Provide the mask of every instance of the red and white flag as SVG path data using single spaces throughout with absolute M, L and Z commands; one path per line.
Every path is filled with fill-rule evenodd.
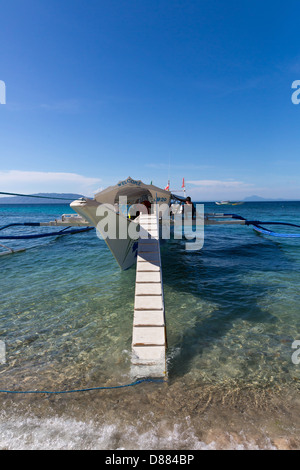
M 185 184 L 184 179 L 183 177 L 182 188 L 186 187 L 185 186 Z
M 168 184 L 165 188 L 165 190 L 169 190 L 169 186 L 170 188 L 169 183 L 168 181 Z

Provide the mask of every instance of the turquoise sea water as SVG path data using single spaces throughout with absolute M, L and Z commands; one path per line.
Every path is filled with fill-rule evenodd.
M 205 242 L 202 250 L 191 252 L 185 250 L 185 241 L 166 240 L 161 246 L 168 341 L 168 380 L 166 384 L 143 384 L 127 389 L 92 392 L 65 396 L 14 396 L 0 395 L 0 448 L 196 449 L 205 448 L 299 448 L 300 412 L 299 390 L 300 366 L 292 362 L 293 342 L 300 339 L 300 239 L 277 239 L 256 234 L 251 228 L 243 226 L 227 227 L 205 227 Z M 0 366 L 0 388 L 14 390 L 57 390 L 125 384 L 131 382 L 130 364 L 135 268 L 121 272 L 106 245 L 94 232 L 47 239 L 0 242 L 13 248 L 28 248 L 25 252 L 0 257 L 0 339 L 6 345 L 6 363 Z M 235 212 L 249 219 L 284 221 L 300 224 L 300 202 L 261 202 L 221 208 L 212 203 L 205 204 L 205 212 Z M 67 205 L 1 205 L 0 210 L 0 226 L 14 222 L 50 221 L 72 211 Z M 10 233 L 33 233 L 54 229 L 33 228 L 12 228 Z

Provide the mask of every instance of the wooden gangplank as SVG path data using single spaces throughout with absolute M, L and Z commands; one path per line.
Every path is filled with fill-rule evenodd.
M 134 309 L 132 344 L 132 374 L 136 377 L 166 377 L 166 349 L 167 345 L 164 301 L 159 236 L 159 228 L 157 214 L 150 215 L 142 214 L 140 217 L 141 237 L 138 243 L 138 249 L 136 273 Z

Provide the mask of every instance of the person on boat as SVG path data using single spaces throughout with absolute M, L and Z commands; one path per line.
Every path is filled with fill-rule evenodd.
M 133 220 L 140 215 L 140 211 L 138 210 L 136 210 L 136 206 L 134 203 L 129 209 L 128 218 L 132 220 Z M 147 200 L 145 200 L 140 203 L 146 207 L 148 215 L 149 214 L 151 214 L 151 203 Z
M 151 214 L 151 204 L 148 200 L 144 200 L 142 203 L 147 209 L 148 214 Z
M 191 197 L 188 196 L 185 201 L 185 205 L 190 206 L 192 206 L 192 218 L 194 219 L 196 216 L 196 209 L 194 205 L 191 200 Z

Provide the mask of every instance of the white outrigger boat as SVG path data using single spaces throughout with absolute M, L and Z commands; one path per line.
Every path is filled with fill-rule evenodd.
M 170 191 L 153 185 L 148 185 L 139 180 L 128 178 L 96 194 L 93 199 L 81 198 L 72 202 L 70 206 L 82 219 L 83 223 L 88 224 L 95 227 L 105 241 L 122 270 L 129 269 L 137 260 L 138 240 L 142 238 L 152 238 L 146 227 L 141 227 L 141 219 L 145 220 L 145 216 L 152 214 L 152 229 L 154 219 L 157 218 L 157 238 L 171 238 L 163 235 L 170 234 L 170 229 L 178 228 L 182 229 L 183 215 L 185 228 L 188 226 L 195 231 L 195 227 L 206 224 L 224 223 L 225 214 L 201 214 L 197 212 L 198 218 L 195 217 L 195 208 L 189 198 L 176 195 Z M 234 223 L 243 224 L 241 220 L 228 221 L 228 223 Z M 184 202 L 186 209 L 182 211 Z M 204 235 L 202 230 L 202 240 Z
M 183 205 L 189 198 L 176 195 L 169 190 L 163 189 L 153 185 L 148 185 L 139 180 L 128 178 L 96 194 L 93 199 L 83 198 L 74 201 L 69 205 L 79 216 L 77 222 L 81 219 L 83 225 L 90 225 L 96 228 L 105 241 L 122 270 L 128 269 L 136 262 L 138 245 L 141 216 L 139 213 L 148 214 L 152 211 L 152 215 L 156 215 L 158 226 L 158 238 L 161 233 L 161 227 L 167 222 L 172 226 L 176 225 L 175 217 L 179 215 L 182 219 Z M 252 226 L 257 232 L 278 237 L 299 237 L 299 234 L 278 234 L 262 226 L 261 224 L 268 225 L 274 224 L 291 226 L 299 228 L 298 225 L 280 222 L 268 222 L 250 221 L 239 215 L 222 213 L 204 213 L 198 214 L 202 225 L 243 225 Z M 243 204 L 243 202 L 237 202 L 223 201 L 218 204 L 231 205 Z M 196 222 L 194 218 L 190 217 L 190 225 L 195 229 Z M 114 228 L 110 234 L 108 229 L 109 225 Z M 130 228 L 134 223 L 134 229 Z
M 215 204 L 220 205 L 234 205 L 232 206 L 241 205 L 245 203 L 242 201 L 235 201 L 237 202 L 231 201 L 216 201 Z
M 124 270 L 129 268 L 135 263 L 137 255 L 137 241 L 139 237 L 140 223 L 140 211 L 147 215 L 151 208 L 161 208 L 165 211 L 169 209 L 172 196 L 171 192 L 152 185 L 146 185 L 142 181 L 133 179 L 129 176 L 126 180 L 118 182 L 115 186 L 111 186 L 95 195 L 93 199 L 82 198 L 74 201 L 70 204 L 71 208 L 98 230 L 104 239 L 119 265 Z M 136 224 L 136 230 L 130 228 L 131 224 Z M 110 232 L 108 226 L 112 227 Z

